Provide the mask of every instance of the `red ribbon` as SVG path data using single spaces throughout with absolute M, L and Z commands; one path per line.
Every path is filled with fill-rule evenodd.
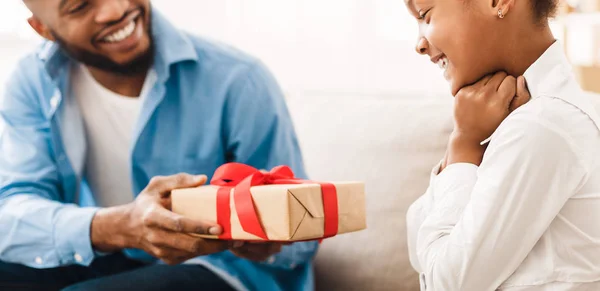
M 210 185 L 221 186 L 217 193 L 217 223 L 223 227 L 224 233 L 218 237 L 221 239 L 232 239 L 231 228 L 231 220 L 230 197 L 231 189 L 234 188 L 234 204 L 243 230 L 265 240 L 269 240 L 261 224 L 254 206 L 250 188 L 254 186 L 274 184 L 319 184 L 322 189 L 322 198 L 323 202 L 325 219 L 324 224 L 324 238 L 335 236 L 338 231 L 338 210 L 337 191 L 334 185 L 330 183 L 324 183 L 305 180 L 295 178 L 292 170 L 286 166 L 280 166 L 273 168 L 269 173 L 263 173 L 252 167 L 244 164 L 236 163 L 229 163 L 218 168 L 215 172 Z

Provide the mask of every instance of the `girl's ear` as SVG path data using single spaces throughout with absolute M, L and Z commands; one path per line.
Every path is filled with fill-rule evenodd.
M 520 0 L 493 0 L 490 9 L 491 9 L 490 13 L 499 18 L 502 19 L 508 15 L 510 11 L 514 6 L 515 5 L 515 1 L 522 1 Z

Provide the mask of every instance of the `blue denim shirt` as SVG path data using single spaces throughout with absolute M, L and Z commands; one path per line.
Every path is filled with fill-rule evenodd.
M 267 169 L 282 164 L 290 165 L 298 176 L 305 177 L 300 150 L 281 90 L 272 76 L 258 61 L 233 49 L 191 36 L 175 28 L 158 13 L 153 10 L 152 28 L 154 37 L 156 82 L 144 100 L 130 151 L 134 195 L 139 194 L 153 176 L 183 172 L 210 175 L 221 164 L 231 161 L 246 163 L 261 169 Z M 82 118 L 75 100 L 68 95 L 71 61 L 55 44 L 47 42 L 35 53 L 24 58 L 7 84 L 5 95 L 0 104 L 0 236 L 0 260 L 40 268 L 50 268 L 75 264 L 87 266 L 98 256 L 93 250 L 90 240 L 90 225 L 97 208 L 85 182 L 83 173 L 86 143 Z M 317 249 L 316 242 L 304 242 L 285 247 L 281 253 L 265 263 L 255 263 L 237 258 L 228 251 L 195 259 L 228 279 L 240 289 L 257 290 L 311 290 L 313 286 L 311 260 Z M 141 260 L 154 260 L 141 250 L 125 250 L 129 257 Z

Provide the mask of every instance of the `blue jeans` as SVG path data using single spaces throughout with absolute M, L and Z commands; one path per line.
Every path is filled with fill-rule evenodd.
M 84 290 L 88 291 L 107 290 L 147 291 L 170 290 L 197 290 L 234 291 L 231 287 L 218 276 L 203 266 L 195 265 L 179 265 L 175 266 L 159 265 L 147 265 L 127 258 L 120 253 L 96 259 L 90 267 L 76 266 L 71 266 L 48 269 L 35 269 L 20 265 L 0 262 L 0 290 L 13 291 L 75 291 Z

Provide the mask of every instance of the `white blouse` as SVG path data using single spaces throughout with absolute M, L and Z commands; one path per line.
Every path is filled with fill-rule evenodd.
M 516 110 L 504 121 L 493 135 L 480 166 L 469 164 L 453 164 L 437 175 L 439 166 L 433 169 L 429 189 L 410 208 L 407 215 L 409 252 L 412 266 L 420 273 L 421 289 L 447 291 L 525 290 L 529 291 L 600 290 L 600 118 L 593 105 L 591 95 L 584 93 L 573 76 L 571 67 L 557 41 L 524 73 L 533 99 L 529 103 Z

